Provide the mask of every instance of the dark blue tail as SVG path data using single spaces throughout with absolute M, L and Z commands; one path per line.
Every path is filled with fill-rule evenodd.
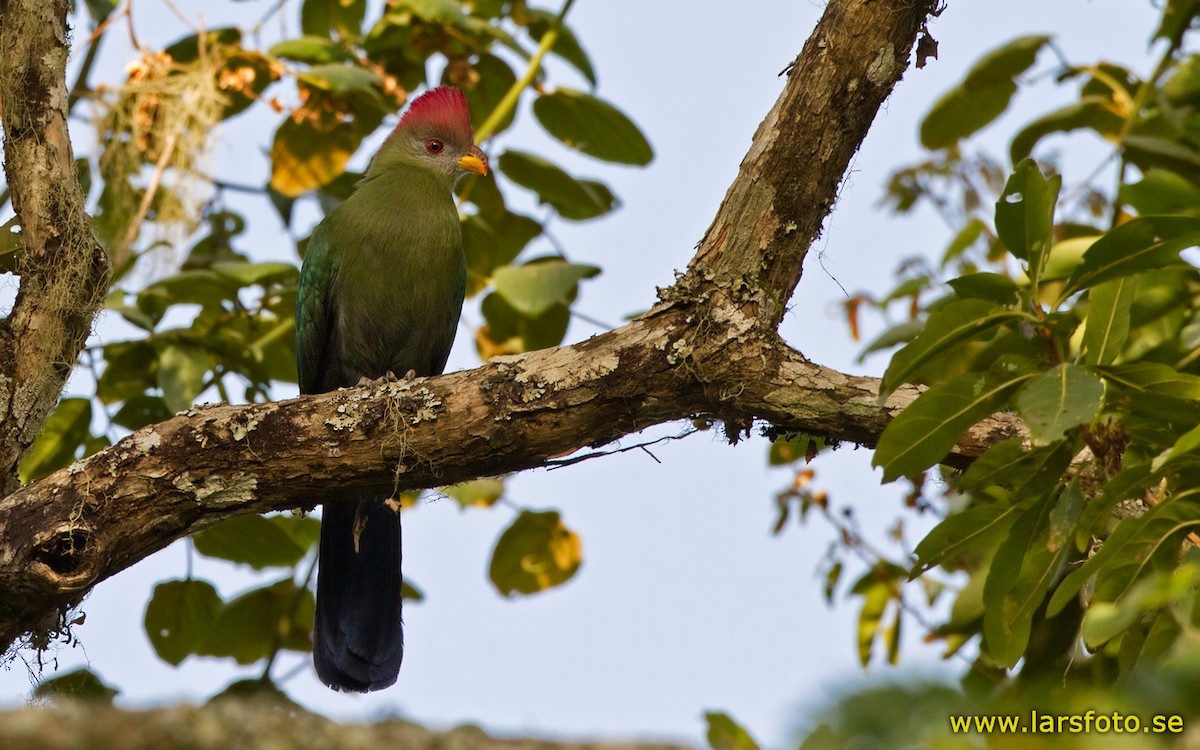
M 388 687 L 396 681 L 403 655 L 403 638 L 401 616 L 401 529 L 399 512 L 386 505 L 376 496 L 356 501 L 350 498 L 324 504 L 321 530 L 314 630 L 314 660 L 317 673 L 322 682 L 335 690 L 365 692 Z

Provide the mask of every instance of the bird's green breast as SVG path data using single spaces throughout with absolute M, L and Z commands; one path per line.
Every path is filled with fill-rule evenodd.
M 333 260 L 328 293 L 328 329 L 321 390 L 352 385 L 362 377 L 378 378 L 390 370 L 401 377 L 410 369 L 423 376 L 442 372 L 453 340 L 461 310 L 465 284 L 465 264 L 457 209 L 445 177 L 427 169 L 392 169 L 361 184 L 325 221 L 325 240 Z

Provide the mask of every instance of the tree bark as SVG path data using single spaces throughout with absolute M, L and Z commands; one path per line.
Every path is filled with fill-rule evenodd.
M 656 424 L 706 414 L 727 422 L 731 438 L 758 419 L 789 430 L 872 446 L 889 420 L 920 391 L 906 386 L 879 405 L 877 379 L 851 376 L 812 364 L 778 337 L 776 328 L 800 275 L 804 256 L 832 207 L 841 180 L 878 110 L 905 70 L 913 45 L 935 3 L 931 0 L 833 0 L 791 70 L 782 95 L 756 133 L 751 149 L 688 269 L 649 312 L 623 327 L 570 346 L 493 359 L 477 369 L 426 379 L 377 384 L 277 403 L 198 408 L 137 432 L 110 448 L 0 499 L 0 647 L 49 627 L 97 583 L 181 537 L 236 514 L 312 506 L 351 486 L 400 492 L 541 466 L 581 448 L 594 447 Z M 1019 424 L 1001 416 L 976 427 L 958 446 L 962 456 L 976 455 L 998 438 L 1017 434 Z
M 553 741 L 529 738 L 500 739 L 488 735 L 477 727 L 465 726 L 445 731 L 432 731 L 407 721 L 391 720 L 370 724 L 340 724 L 281 702 L 227 699 L 214 701 L 203 708 L 183 706 L 145 711 L 124 711 L 96 701 L 66 701 L 53 706 L 0 713 L 0 747 L 28 750 L 73 750 L 77 748 L 119 748 L 123 750 L 155 750 L 186 747 L 192 750 L 279 750 L 283 748 L 321 748 L 325 750 L 375 750 L 382 747 L 397 750 L 688 750 L 684 745 L 624 742 L 590 743 Z
M 0 495 L 12 492 L 18 485 L 18 463 L 39 433 L 72 370 L 107 291 L 109 269 L 107 255 L 92 233 L 75 167 L 67 125 L 68 99 L 65 70 L 68 53 L 66 20 L 68 0 L 9 0 L 0 3 L 0 100 L 3 104 L 5 172 L 21 231 L 22 246 L 18 267 L 21 285 L 10 316 L 0 319 Z

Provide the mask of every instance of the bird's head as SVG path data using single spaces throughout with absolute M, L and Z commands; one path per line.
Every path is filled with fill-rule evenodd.
M 444 173 L 451 182 L 468 172 L 485 175 L 488 168 L 487 156 L 474 144 L 467 102 L 461 90 L 451 86 L 441 86 L 428 91 L 413 100 L 397 126 L 385 141 L 371 166 L 383 168 L 393 161 L 422 165 Z

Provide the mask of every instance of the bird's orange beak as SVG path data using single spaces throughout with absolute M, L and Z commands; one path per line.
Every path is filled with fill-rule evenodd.
M 468 153 L 459 158 L 457 163 L 459 167 L 467 171 L 480 175 L 486 175 L 488 170 L 488 161 L 486 156 L 478 147 L 473 145 L 470 149 Z

